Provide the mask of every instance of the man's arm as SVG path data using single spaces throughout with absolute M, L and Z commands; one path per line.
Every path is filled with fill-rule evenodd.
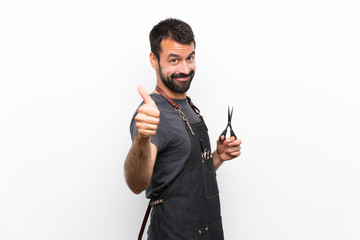
M 241 146 L 240 146 L 242 142 L 240 139 L 235 139 L 235 137 L 230 137 L 221 143 L 218 139 L 217 142 L 217 149 L 212 153 L 214 168 L 216 171 L 222 164 L 225 161 L 231 160 L 239 156 L 240 156 L 241 152 Z M 222 139 L 226 138 L 224 137 L 226 136 L 221 136 Z
M 134 193 L 139 194 L 148 187 L 151 177 L 157 153 L 157 148 L 151 141 L 151 136 L 155 135 L 159 121 L 160 113 L 155 103 L 151 98 L 148 93 L 143 87 L 139 86 L 138 90 L 145 103 L 138 109 L 138 113 L 135 118 L 137 130 L 137 134 L 134 140 L 124 163 L 124 169 L 126 181 L 129 187 Z
M 150 142 L 150 137 L 144 138 L 138 133 L 133 142 L 125 161 L 124 168 L 126 181 L 129 187 L 135 194 L 139 194 L 148 187 L 152 174 L 153 168 L 155 161 L 157 153 L 157 149 L 155 145 Z

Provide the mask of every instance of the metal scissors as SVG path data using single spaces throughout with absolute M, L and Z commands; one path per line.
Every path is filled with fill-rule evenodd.
M 219 140 L 222 144 L 226 138 L 227 130 L 229 127 L 230 129 L 230 136 L 234 136 L 236 140 L 237 138 L 232 128 L 231 122 L 232 118 L 233 110 L 233 106 L 231 112 L 230 111 L 230 107 L 228 107 L 228 123 L 225 129 L 221 134 L 219 137 Z M 222 140 L 221 141 L 221 136 L 224 135 L 224 139 Z

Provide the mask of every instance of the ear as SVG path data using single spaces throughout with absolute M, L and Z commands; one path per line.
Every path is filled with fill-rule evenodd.
M 153 52 L 151 52 L 149 58 L 150 58 L 150 62 L 153 69 L 156 70 L 158 67 L 158 62 L 157 58 Z

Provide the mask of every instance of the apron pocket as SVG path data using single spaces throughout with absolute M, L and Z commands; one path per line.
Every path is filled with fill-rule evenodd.
M 198 229 L 198 240 L 223 240 L 224 238 L 223 234 L 222 221 L 221 216 L 218 220 L 206 226 L 202 227 Z
M 217 183 L 215 169 L 214 171 L 213 160 L 211 156 L 210 158 L 202 160 L 202 166 L 204 183 L 206 196 L 207 199 L 213 198 L 213 197 L 217 196 L 219 192 Z

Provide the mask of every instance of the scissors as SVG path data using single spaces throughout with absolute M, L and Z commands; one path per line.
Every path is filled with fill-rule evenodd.
M 233 106 L 231 112 L 230 111 L 230 107 L 228 107 L 228 123 L 225 129 L 221 134 L 219 137 L 219 140 L 222 144 L 226 138 L 227 130 L 229 127 L 230 129 L 230 136 L 234 136 L 236 140 L 237 138 L 232 128 L 231 122 L 232 118 L 233 110 Z M 221 141 L 221 137 L 223 134 L 225 138 L 222 140 Z

